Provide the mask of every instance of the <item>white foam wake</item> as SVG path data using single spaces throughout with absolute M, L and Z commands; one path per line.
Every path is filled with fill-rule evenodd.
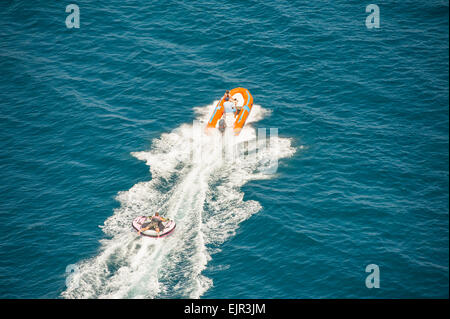
M 151 181 L 135 184 L 130 190 L 119 193 L 117 197 L 120 206 L 102 227 L 109 239 L 102 240 L 98 255 L 75 265 L 77 270 L 70 278 L 67 289 L 61 295 L 66 298 L 200 298 L 212 285 L 212 280 L 202 275 L 213 253 L 220 249 L 220 244 L 235 234 L 238 225 L 262 208 L 257 201 L 244 201 L 241 186 L 251 180 L 273 178 L 278 159 L 291 156 L 295 151 L 289 139 L 266 135 L 269 143 L 257 136 L 257 131 L 250 124 L 263 118 L 269 112 L 255 104 L 246 126 L 237 138 L 228 133 L 224 138 L 217 132 L 208 137 L 202 130 L 216 103 L 196 109 L 198 122 L 191 125 L 185 124 L 153 141 L 151 150 L 131 154 L 150 165 Z M 131 220 L 137 216 L 151 214 L 158 210 L 162 215 L 176 221 L 177 227 L 173 234 L 165 238 L 153 239 L 138 236 L 131 228 Z

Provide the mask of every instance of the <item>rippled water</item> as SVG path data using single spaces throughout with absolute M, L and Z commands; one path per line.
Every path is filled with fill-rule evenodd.
M 0 207 L 0 298 L 384 298 L 448 297 L 449 128 L 448 87 L 448 1 L 408 1 L 380 3 L 380 29 L 366 29 L 366 5 L 358 1 L 317 2 L 299 1 L 208 1 L 198 3 L 183 1 L 77 1 L 81 16 L 79 29 L 67 29 L 65 24 L 67 3 L 42 1 L 2 1 L 0 5 L 0 86 L 1 127 L 0 187 L 3 198 Z M 250 121 L 238 140 L 231 139 L 224 146 L 245 145 L 250 155 L 259 128 L 278 128 L 278 136 L 262 154 L 232 163 L 207 148 L 221 139 L 217 135 L 201 141 L 204 157 L 199 161 L 190 155 L 196 123 L 206 121 L 224 90 L 239 86 L 248 88 L 256 101 Z M 131 218 L 157 210 L 178 222 L 174 235 L 158 241 L 136 237 L 131 228 Z M 380 270 L 380 289 L 366 289 L 366 265 L 377 264 Z M 276 175 L 263 173 L 272 160 L 277 163 Z

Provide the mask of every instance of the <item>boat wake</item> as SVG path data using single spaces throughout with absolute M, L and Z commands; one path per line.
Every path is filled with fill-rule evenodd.
M 264 130 L 252 128 L 252 123 L 261 120 L 269 112 L 258 105 L 254 105 L 246 125 L 239 136 L 235 137 L 229 129 L 224 136 L 215 131 L 210 135 L 204 134 L 204 127 L 217 102 L 207 106 L 196 108 L 197 117 L 193 124 L 185 124 L 153 141 L 151 150 L 132 153 L 137 159 L 144 161 L 150 168 L 151 180 L 134 185 L 130 190 L 118 193 L 117 198 L 120 205 L 101 227 L 107 236 L 101 242 L 98 256 L 78 262 L 75 271 L 67 278 L 67 288 L 61 295 L 65 298 L 199 298 L 213 285 L 212 280 L 202 274 L 213 254 L 219 252 L 221 244 L 235 234 L 240 224 L 261 209 L 261 205 L 255 200 L 244 201 L 241 187 L 250 180 L 274 178 L 279 159 L 292 156 L 295 152 L 290 139 L 277 137 L 276 130 Z M 170 236 L 160 239 L 138 237 L 131 227 L 131 222 L 136 216 L 153 214 L 157 210 L 163 216 L 172 219 L 177 223 L 177 228 Z

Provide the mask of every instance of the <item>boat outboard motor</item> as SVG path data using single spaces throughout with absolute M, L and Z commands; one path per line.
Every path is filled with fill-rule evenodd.
M 225 130 L 226 126 L 226 123 L 224 119 L 223 118 L 219 120 L 219 128 L 218 126 L 219 131 L 223 134 Z

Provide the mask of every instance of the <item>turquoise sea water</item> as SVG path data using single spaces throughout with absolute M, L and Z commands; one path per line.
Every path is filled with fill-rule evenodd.
M 379 1 L 380 29 L 366 29 L 366 6 L 371 2 L 351 1 L 77 1 L 80 11 L 80 29 L 66 29 L 65 1 L 1 1 L 0 5 L 0 191 L 0 298 L 448 298 L 449 280 L 449 77 L 449 1 Z M 258 128 L 278 128 L 278 135 L 264 154 L 233 163 L 217 159 L 209 150 L 210 140 L 202 143 L 204 158 L 196 161 L 189 154 L 195 122 L 204 124 L 224 90 L 244 86 L 253 94 L 255 105 L 245 131 L 240 135 L 244 145 L 251 145 Z M 131 218 L 157 210 L 178 222 L 172 236 L 157 241 L 137 237 L 131 228 Z M 365 282 L 369 263 L 380 266 L 380 288 L 367 289 Z M 271 160 L 277 164 L 275 175 L 260 171 Z

